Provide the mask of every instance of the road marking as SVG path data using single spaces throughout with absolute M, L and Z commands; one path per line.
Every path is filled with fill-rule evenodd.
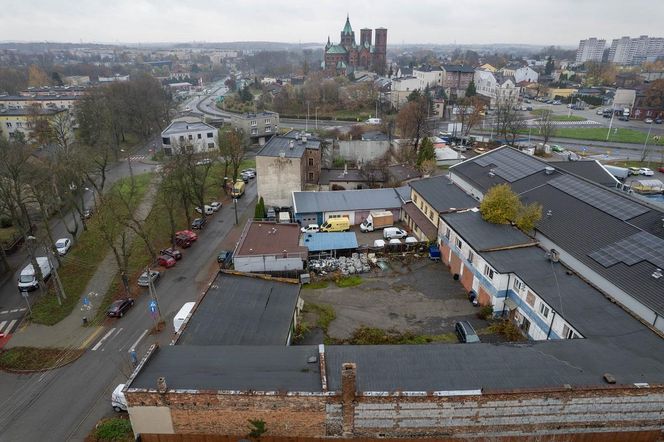
M 107 332 L 100 340 L 92 349 L 92 351 L 96 351 L 103 343 L 103 342 L 117 329 L 113 328 Z
M 99 333 L 103 331 L 105 329 L 102 327 L 96 327 L 96 328 L 91 335 L 87 338 L 83 342 L 78 348 L 83 349 L 87 347 L 99 334 Z
M 7 322 L 8 321 L 4 321 L 0 323 L 0 333 L 2 332 L 4 327 Z
M 120 328 L 113 337 L 113 338 L 117 337 L 117 336 L 123 329 L 124 328 Z
M 128 352 L 130 352 L 135 349 L 138 344 L 144 337 L 148 332 L 147 328 L 131 346 Z
M 6 314 L 10 312 L 7 310 L 0 312 L 0 314 Z

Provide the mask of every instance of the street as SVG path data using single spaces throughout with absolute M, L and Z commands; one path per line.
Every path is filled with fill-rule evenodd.
M 16 375 L 8 373 L 0 373 L 0 389 L 3 393 L 0 405 L 0 440 L 83 440 L 98 420 L 113 413 L 110 403 L 110 395 L 116 385 L 125 381 L 132 372 L 129 350 L 135 348 L 140 359 L 150 345 L 156 342 L 163 346 L 170 342 L 172 333 L 172 320 L 175 314 L 185 302 L 194 301 L 203 293 L 218 268 L 215 258 L 226 236 L 234 226 L 235 215 L 232 203 L 225 202 L 220 211 L 213 215 L 197 241 L 191 247 L 183 251 L 183 257 L 173 269 L 164 270 L 160 279 L 155 285 L 160 311 L 167 326 L 159 335 L 150 335 L 149 330 L 154 326 L 154 319 L 149 310 L 147 288 L 123 318 L 108 320 L 105 326 L 87 345 L 88 349 L 84 355 L 73 363 L 62 368 L 42 373 Z M 253 216 L 253 203 L 256 197 L 256 183 L 254 179 L 247 184 L 245 195 L 237 203 L 238 219 L 246 215 Z

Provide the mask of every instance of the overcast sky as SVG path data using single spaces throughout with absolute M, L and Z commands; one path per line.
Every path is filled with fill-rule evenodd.
M 610 40 L 624 35 L 635 36 L 642 35 L 663 36 L 664 1 L 660 0 L 372 0 L 234 0 L 2 0 L 6 5 L 0 9 L 0 41 L 104 42 L 108 43 L 205 41 L 212 42 L 249 41 L 302 42 L 325 42 L 329 33 L 333 42 L 337 41 L 348 11 L 358 41 L 360 28 L 388 27 L 388 43 L 511 43 L 577 45 L 580 39 L 595 36 Z

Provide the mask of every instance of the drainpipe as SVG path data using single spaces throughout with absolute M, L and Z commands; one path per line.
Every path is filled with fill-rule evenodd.
M 552 319 L 550 325 L 549 324 L 549 329 L 547 334 L 547 338 L 546 338 L 548 341 L 552 330 L 552 326 L 556 316 L 556 312 L 554 311 L 552 311 L 553 313 Z

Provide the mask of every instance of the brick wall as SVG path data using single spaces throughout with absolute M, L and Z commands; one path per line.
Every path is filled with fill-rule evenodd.
M 480 305 L 485 306 L 487 305 L 491 305 L 491 296 L 486 290 L 483 286 L 479 286 L 478 301 Z
M 473 278 L 474 280 L 474 275 L 471 270 L 468 266 L 464 264 L 464 268 L 462 277 L 461 278 L 461 282 L 463 286 L 466 290 L 468 292 L 470 292 L 472 288 Z
M 444 243 L 440 244 L 441 258 L 442 262 L 449 266 L 450 264 L 449 259 L 448 259 L 450 255 L 450 247 Z
M 453 274 L 460 274 L 461 272 L 461 266 L 462 264 L 460 258 L 454 253 L 452 253 L 450 263 L 450 272 Z

